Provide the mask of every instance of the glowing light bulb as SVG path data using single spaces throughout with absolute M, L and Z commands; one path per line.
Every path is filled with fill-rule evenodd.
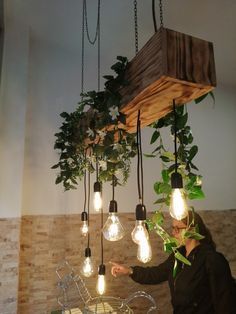
M 85 237 L 87 236 L 89 228 L 88 227 L 88 222 L 87 221 L 83 221 L 82 226 L 80 230 L 81 230 L 81 234 Z
M 98 212 L 100 211 L 102 207 L 102 202 L 101 189 L 101 185 L 98 181 L 94 183 L 94 201 L 93 199 L 94 206 L 94 210 Z
M 145 221 L 143 220 L 136 220 L 135 227 L 131 233 L 132 239 L 136 244 L 139 244 L 144 241 L 149 239 L 149 237 L 148 232 L 146 228 Z
M 86 277 L 90 277 L 93 274 L 94 270 L 94 265 L 91 258 L 91 252 L 90 248 L 87 247 L 85 250 L 85 258 L 81 265 L 80 270 L 81 274 Z
M 105 265 L 102 264 L 99 266 L 99 270 L 97 284 L 96 289 L 98 294 L 101 295 L 103 295 L 104 294 L 106 289 L 105 276 Z
M 81 213 L 81 217 L 82 225 L 80 229 L 81 233 L 84 237 L 87 236 L 88 232 L 88 215 L 86 211 L 84 211 Z
M 181 220 L 187 216 L 188 214 L 188 208 L 184 192 L 184 190 L 179 188 L 174 188 L 171 195 L 170 206 L 169 210 L 172 217 L 177 220 Z
M 86 257 L 82 264 L 82 267 L 81 271 L 82 275 L 86 276 L 84 277 L 89 277 L 93 274 L 94 270 L 94 266 L 92 261 L 91 258 L 92 257 Z
M 145 240 L 140 242 L 138 246 L 137 257 L 137 259 L 143 263 L 145 263 L 149 262 L 152 258 L 152 251 L 150 243 L 150 241 L 145 239 Z
M 123 238 L 124 234 L 125 234 L 124 229 L 117 215 L 117 213 L 109 213 L 109 215 L 103 228 L 103 234 L 105 238 L 109 241 L 117 241 Z

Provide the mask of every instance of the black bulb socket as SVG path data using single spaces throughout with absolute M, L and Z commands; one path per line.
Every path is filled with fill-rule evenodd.
M 81 214 L 81 221 L 87 221 L 88 220 L 88 216 L 87 212 L 83 211 Z
M 101 192 L 101 183 L 97 181 L 94 183 L 94 192 Z
M 85 257 L 91 257 L 91 250 L 88 246 L 85 250 Z
M 183 180 L 181 174 L 177 172 L 175 172 L 171 174 L 171 186 L 173 189 L 180 188 L 178 189 L 183 188 Z
M 117 202 L 115 200 L 111 200 L 109 204 L 109 213 L 117 213 L 117 207 L 118 209 Z
M 101 275 L 105 275 L 105 266 L 106 265 L 103 264 L 99 265 L 99 269 L 98 274 Z
M 136 220 L 146 220 L 146 209 L 145 205 L 141 204 L 138 204 L 136 207 Z

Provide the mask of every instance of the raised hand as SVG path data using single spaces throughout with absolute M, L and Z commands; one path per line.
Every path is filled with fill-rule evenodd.
M 132 273 L 132 268 L 113 262 L 110 261 L 109 263 L 112 265 L 111 270 L 111 274 L 115 277 L 125 275 L 131 275 Z

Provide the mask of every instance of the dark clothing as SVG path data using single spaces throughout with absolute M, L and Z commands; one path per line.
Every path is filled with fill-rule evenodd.
M 174 256 L 172 253 L 167 260 L 158 266 L 143 268 L 145 267 L 134 266 L 132 275 L 130 276 L 133 280 L 142 284 L 158 284 L 168 280 L 171 294 L 172 303 L 174 310 L 173 314 L 236 314 L 236 293 L 235 284 L 232 277 L 228 262 L 223 255 L 217 252 L 209 246 L 201 244 L 193 249 L 187 258 L 191 262 L 191 266 L 186 265 L 179 262 L 177 275 L 174 279 L 172 274 L 174 263 Z M 181 247 L 180 252 L 185 256 L 185 248 Z

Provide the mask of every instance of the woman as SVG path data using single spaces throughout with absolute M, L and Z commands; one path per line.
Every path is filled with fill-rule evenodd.
M 172 225 L 172 234 L 179 242 L 185 244 L 178 250 L 191 262 L 191 266 L 186 265 L 179 262 L 177 274 L 174 279 L 172 273 L 174 262 L 174 256 L 172 253 L 167 260 L 158 266 L 150 267 L 141 267 L 139 266 L 127 267 L 114 263 L 111 270 L 112 276 L 123 275 L 128 275 L 135 281 L 142 284 L 158 284 L 168 280 L 171 294 L 171 299 L 174 311 L 174 314 L 236 314 L 236 292 L 235 283 L 232 277 L 228 262 L 221 253 L 216 252 L 214 243 L 210 233 L 200 216 L 196 213 L 189 212 L 188 221 L 192 221 L 191 227 L 198 226 L 198 232 L 205 237 L 202 240 L 188 239 L 183 240 L 181 236 L 182 230 L 187 228 L 187 218 L 181 221 L 173 220 Z

